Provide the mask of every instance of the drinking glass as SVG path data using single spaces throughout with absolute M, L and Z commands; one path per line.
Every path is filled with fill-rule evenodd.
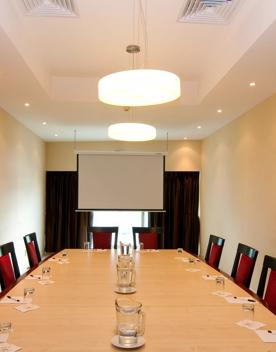
M 225 280 L 223 276 L 217 276 L 216 279 L 216 285 L 218 290 L 224 290 L 225 286 Z
M 243 303 L 242 305 L 242 309 L 244 313 L 245 313 L 249 320 L 254 321 L 255 306 L 254 303 Z
M 130 347 L 138 342 L 138 337 L 144 335 L 145 327 L 145 317 L 144 313 L 142 309 L 142 303 L 129 299 L 125 298 L 123 299 L 116 299 L 115 304 L 116 309 L 117 325 L 117 332 L 119 336 L 119 343 L 126 347 Z
M 128 266 L 130 264 L 135 265 L 133 256 L 127 255 L 118 255 L 117 261 L 119 262 L 117 263 L 123 266 Z
M 8 351 L 8 348 L 5 349 L 4 344 L 7 343 L 9 335 L 10 334 L 12 325 L 11 322 L 7 321 L 3 321 L 1 322 L 0 323 L 0 350 L 4 352 L 4 351 Z
M 117 266 L 117 285 L 120 290 L 127 292 L 131 290 L 131 288 L 135 287 L 135 267 L 133 263 L 129 262 L 127 266 L 126 263 L 118 263 Z
M 90 250 L 91 248 L 91 242 L 87 241 L 85 241 L 83 247 L 85 250 Z
M 24 303 L 31 303 L 32 301 L 32 296 L 34 295 L 35 289 L 36 288 L 24 288 Z
M 63 251 L 62 254 L 61 254 L 64 259 L 67 259 L 68 255 L 68 252 L 67 251 Z
M 131 249 L 131 245 L 130 243 L 126 244 L 122 242 L 120 242 L 120 251 L 121 255 L 130 255 Z
M 51 269 L 50 267 L 43 266 L 42 269 L 42 280 L 46 281 L 50 279 L 50 275 Z

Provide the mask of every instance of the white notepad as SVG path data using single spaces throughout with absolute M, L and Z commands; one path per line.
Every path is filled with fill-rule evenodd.
M 255 330 L 256 333 L 260 338 L 263 342 L 274 343 L 276 343 L 276 330 Z
M 252 320 L 246 319 L 247 320 L 243 320 L 236 323 L 236 324 L 240 326 L 251 330 L 255 330 L 260 328 L 261 327 L 265 326 L 267 324 L 264 324 L 264 323 Z

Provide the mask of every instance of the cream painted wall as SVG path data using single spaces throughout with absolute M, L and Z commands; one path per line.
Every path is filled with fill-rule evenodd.
M 201 141 L 170 141 L 168 144 L 168 154 L 166 157 L 165 167 L 167 171 L 196 171 L 200 170 L 201 156 Z M 76 170 L 76 156 L 74 153 L 74 143 L 68 142 L 50 142 L 46 144 L 46 169 L 49 171 L 65 171 Z M 150 152 L 158 151 L 162 152 L 166 151 L 166 142 L 162 141 L 153 141 L 149 142 L 137 143 L 115 142 L 79 142 L 76 146 L 75 150 L 111 151 L 135 151 Z
M 259 255 L 250 288 L 256 289 L 258 283 L 264 255 L 267 254 L 276 257 L 276 218 L 275 214 L 276 208 L 276 95 L 274 95 L 202 142 L 202 152 L 201 195 L 201 237 L 202 251 L 204 255 L 210 233 L 223 236 L 226 240 L 220 266 L 222 270 L 230 274 L 238 242 L 245 243 L 259 250 Z
M 45 146 L 43 141 L 0 108 L 0 157 L 1 161 L 0 184 L 0 244 L 5 243 L 10 241 L 14 242 L 21 273 L 25 271 L 28 266 L 28 262 L 22 235 L 32 232 L 37 232 L 40 248 L 44 249 L 44 233 L 45 165 Z

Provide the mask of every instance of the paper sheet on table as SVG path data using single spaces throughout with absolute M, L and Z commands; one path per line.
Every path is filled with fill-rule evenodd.
M 216 291 L 212 292 L 212 294 L 220 297 L 225 297 L 232 296 L 232 293 L 224 291 Z
M 4 298 L 0 300 L 0 303 L 3 304 L 17 304 L 24 303 L 24 299 L 23 296 L 12 296 L 12 298 L 8 298 L 6 295 Z
M 216 275 L 204 274 L 206 275 L 202 275 L 202 277 L 204 280 L 211 281 L 215 281 L 218 276 Z
M 240 321 L 235 323 L 240 326 L 251 330 L 255 330 L 260 328 L 261 327 L 265 326 L 267 324 L 262 323 L 262 322 L 247 319 L 245 320 Z
M 197 272 L 201 271 L 201 269 L 191 268 L 187 269 L 184 269 L 188 272 Z
M 49 285 L 54 283 L 56 281 L 50 280 L 42 280 L 37 282 L 40 284 L 43 285 Z
M 18 351 L 22 349 L 23 348 L 12 344 L 6 343 L 4 343 L 0 345 L 0 352 L 4 351 L 7 352 L 14 352 Z
M 255 330 L 256 333 L 260 338 L 263 342 L 276 343 L 276 330 Z
M 227 302 L 231 304 L 238 304 L 249 303 L 256 304 L 257 302 L 253 298 L 249 296 L 245 297 L 228 296 L 224 297 Z
M 65 264 L 69 264 L 70 263 L 68 259 L 59 259 L 56 263 L 61 265 Z
M 37 305 L 29 304 L 23 304 L 14 308 L 21 312 L 26 312 L 38 309 L 41 308 Z

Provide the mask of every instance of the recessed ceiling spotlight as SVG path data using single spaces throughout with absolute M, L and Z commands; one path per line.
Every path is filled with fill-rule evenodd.
M 44 121 L 43 120 L 42 125 L 47 125 L 47 123 L 48 122 Z
M 58 134 L 54 134 L 55 137 L 58 137 Z
M 218 109 L 217 112 L 218 113 L 222 113 L 222 109 Z
M 30 105 L 30 103 L 26 102 L 24 105 L 27 107 L 31 106 Z
M 200 124 L 198 127 L 197 125 L 197 129 L 201 129 L 202 127 Z
M 249 85 L 251 87 L 255 87 L 256 83 L 254 82 L 250 82 Z

